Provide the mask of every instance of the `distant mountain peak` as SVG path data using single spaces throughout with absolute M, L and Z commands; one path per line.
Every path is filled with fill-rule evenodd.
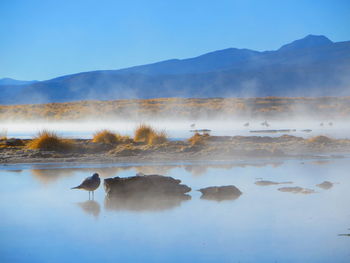
M 322 35 L 312 35 L 310 34 L 303 38 L 298 40 L 296 40 L 288 44 L 282 46 L 279 50 L 291 50 L 305 48 L 311 48 L 333 44 L 333 42 L 329 39 L 326 37 Z

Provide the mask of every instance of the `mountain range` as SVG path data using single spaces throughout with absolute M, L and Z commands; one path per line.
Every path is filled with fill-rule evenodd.
M 245 97 L 278 96 L 350 96 L 350 41 L 334 42 L 324 36 L 309 35 L 304 38 L 291 42 L 274 51 L 265 51 L 261 52 L 247 49 L 230 48 L 209 53 L 197 57 L 186 59 L 173 59 L 150 64 L 115 70 L 103 70 L 80 73 L 58 77 L 50 80 L 29 82 L 13 80 L 9 81 L 0 80 L 0 88 L 2 92 L 0 99 L 0 104 L 15 104 L 63 102 L 82 100 L 101 100 L 143 98 L 176 97 L 230 97 L 234 96 Z

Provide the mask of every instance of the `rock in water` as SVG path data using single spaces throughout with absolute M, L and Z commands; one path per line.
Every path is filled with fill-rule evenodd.
M 318 187 L 326 190 L 327 190 L 333 187 L 333 183 L 332 183 L 328 181 L 324 181 L 323 183 L 315 185 Z
M 180 185 L 181 181 L 173 178 L 159 175 L 138 175 L 133 177 L 123 178 L 117 177 L 105 179 L 104 184 L 105 190 L 108 196 L 114 195 L 118 196 L 127 195 L 139 195 L 143 196 L 148 195 L 158 195 L 163 194 L 168 196 L 175 195 L 182 195 L 192 190 L 191 188 L 185 185 L 181 184 Z
M 298 194 L 311 194 L 316 193 L 313 189 L 309 189 L 296 186 L 297 187 L 286 187 L 278 188 L 279 191 L 284 192 L 288 192 Z
M 202 194 L 201 199 L 214 200 L 218 201 L 229 200 L 233 200 L 239 198 L 239 197 L 242 193 L 238 188 L 232 185 L 227 185 L 229 186 L 216 186 L 199 189 L 199 190 Z
M 123 178 L 117 177 L 104 180 L 104 186 L 107 194 L 105 200 L 105 208 L 109 210 L 149 211 L 164 210 L 173 208 L 180 205 L 183 201 L 190 200 L 191 196 L 184 194 L 192 190 L 187 185 L 179 184 L 182 182 L 173 178 L 159 175 L 138 175 L 133 177 Z

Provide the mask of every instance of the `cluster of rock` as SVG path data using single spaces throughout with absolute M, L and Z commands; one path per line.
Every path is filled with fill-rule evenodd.
M 163 210 L 178 206 L 184 201 L 191 199 L 191 196 L 185 194 L 191 191 L 191 188 L 181 183 L 181 181 L 173 178 L 159 175 L 147 175 L 139 174 L 135 176 L 124 178 L 117 177 L 105 179 L 104 182 L 104 186 L 106 194 L 105 203 L 105 208 L 112 210 L 132 210 L 136 211 L 149 210 Z M 214 200 L 218 201 L 227 200 L 233 200 L 238 198 L 242 193 L 238 188 L 232 185 L 227 186 L 219 186 L 204 188 L 199 190 L 202 194 L 202 199 Z
M 147 175 L 139 174 L 133 177 L 123 178 L 117 177 L 105 179 L 104 182 L 104 187 L 106 192 L 105 207 L 110 210 L 122 210 L 141 211 L 145 210 L 149 211 L 169 209 L 180 205 L 184 201 L 191 199 L 191 197 L 185 193 L 191 192 L 191 188 L 181 183 L 181 181 L 173 178 L 159 175 Z

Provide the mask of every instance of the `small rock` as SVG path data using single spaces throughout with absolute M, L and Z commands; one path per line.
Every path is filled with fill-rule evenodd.
M 333 183 L 332 183 L 328 181 L 324 181 L 323 183 L 315 185 L 318 187 L 326 190 L 327 190 L 333 187 Z
M 218 201 L 229 200 L 233 200 L 238 198 L 242 193 L 238 188 L 233 185 L 230 185 L 226 186 L 216 186 L 204 188 L 197 190 L 202 193 L 201 199 L 214 200 Z
M 259 180 L 261 181 L 256 181 L 255 184 L 261 186 L 279 185 L 280 184 L 291 184 L 294 182 L 276 182 L 264 180 Z
M 316 193 L 313 189 L 309 189 L 296 186 L 297 187 L 286 187 L 278 188 L 279 191 L 284 192 L 288 192 L 298 194 L 298 193 L 301 194 L 309 194 Z

